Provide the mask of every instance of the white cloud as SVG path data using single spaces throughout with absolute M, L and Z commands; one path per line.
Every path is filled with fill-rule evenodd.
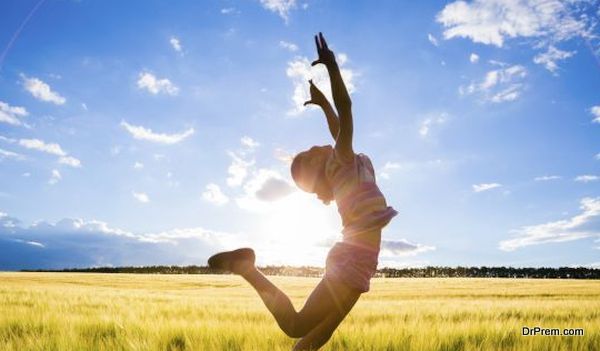
M 211 183 L 206 185 L 206 189 L 202 194 L 203 199 L 209 202 L 220 206 L 226 204 L 230 199 L 222 192 L 220 187 L 217 184 Z
M 58 105 L 63 105 L 66 101 L 66 99 L 56 92 L 51 90 L 50 86 L 44 82 L 39 79 L 34 77 L 30 78 L 21 73 L 21 78 L 23 82 L 25 89 L 33 95 L 37 99 L 42 101 L 51 102 Z
M 10 138 L 3 136 L 0 135 L 0 140 L 1 140 L 8 143 L 16 143 L 17 141 L 16 139 Z
M 546 175 L 542 176 L 536 177 L 535 176 L 534 181 L 543 181 L 556 180 L 561 179 L 561 177 L 556 175 L 552 175 L 548 176 L 549 175 Z
M 67 156 L 67 153 L 63 150 L 59 144 L 55 143 L 47 143 L 39 139 L 19 139 L 19 145 L 29 149 L 32 149 L 62 157 Z
M 238 12 L 235 8 L 231 7 L 227 8 L 223 8 L 220 10 L 221 14 L 223 14 L 225 15 L 238 13 Z
M 11 151 L 5 150 L 0 148 L 0 159 L 7 158 L 9 158 L 17 160 L 23 160 L 26 158 L 22 155 Z
M 338 53 L 336 57 L 336 60 L 339 66 L 345 65 L 348 61 L 349 60 L 347 54 L 343 53 Z
M 35 246 L 33 247 L 46 248 L 44 247 L 46 246 L 41 243 L 33 241 L 29 241 L 20 239 L 13 239 L 12 241 L 19 243 L 25 244 L 28 245 Z
M 28 115 L 28 113 L 24 107 L 15 106 L 11 106 L 7 103 L 0 101 L 0 122 L 1 122 L 17 126 L 23 125 L 23 123 L 20 119 L 20 117 L 24 117 Z
M 469 61 L 472 63 L 477 63 L 479 60 L 479 56 L 477 54 L 473 53 L 471 53 L 469 57 Z
M 582 267 L 592 269 L 600 269 L 600 260 L 599 262 L 595 262 L 583 264 L 575 264 L 569 266 L 573 268 Z
M 436 116 L 431 116 L 424 119 L 421 123 L 419 129 L 419 134 L 423 137 L 427 137 L 429 134 L 432 126 L 436 125 L 440 125 L 446 122 L 447 118 L 448 118 L 448 114 L 444 112 L 443 112 Z
M 315 85 L 317 85 L 329 100 L 333 103 L 328 73 L 326 68 L 321 65 L 311 66 L 311 62 L 305 57 L 297 57 L 289 62 L 286 71 L 286 75 L 292 80 L 294 88 L 292 99 L 295 108 L 288 112 L 291 115 L 297 115 L 305 110 L 304 102 L 310 99 L 309 87 L 308 80 L 312 79 Z M 344 64 L 348 61 L 347 55 L 341 53 L 337 55 L 337 60 L 340 67 L 341 74 L 349 94 L 355 93 L 356 88 L 354 83 L 354 79 L 357 75 L 353 70 L 344 68 Z
M 287 165 L 291 165 L 293 159 L 295 155 L 292 153 L 285 150 L 281 148 L 275 148 L 273 152 L 273 156 L 278 160 Z
M 483 80 L 478 83 L 473 82 L 467 86 L 459 86 L 459 93 L 463 95 L 479 94 L 484 100 L 496 103 L 515 100 L 519 97 L 523 89 L 523 80 L 527 74 L 525 67 L 518 65 L 514 65 L 509 67 L 489 71 Z
M 437 40 L 433 35 L 429 33 L 428 35 L 428 39 L 431 44 L 437 47 L 439 45 Z
M 253 140 L 249 137 L 243 137 L 240 141 L 243 147 L 235 152 L 229 151 L 228 153 L 232 161 L 228 168 L 227 184 L 231 187 L 241 187 L 241 193 L 236 194 L 235 201 L 239 208 L 254 212 L 265 213 L 275 209 L 274 203 L 286 198 L 297 189 L 290 183 L 289 178 L 283 177 L 277 169 L 259 168 L 255 168 L 255 160 L 252 154 L 259 143 Z M 280 149 L 275 149 L 275 156 L 280 158 L 283 162 L 288 162 L 290 154 Z
M 243 147 L 235 152 L 229 151 L 226 153 L 231 157 L 232 161 L 228 169 L 229 176 L 226 181 L 229 187 L 234 187 L 240 186 L 247 177 L 249 168 L 255 163 L 254 159 L 248 159 L 249 154 L 253 153 L 256 148 L 261 144 L 248 136 L 243 136 L 240 140 L 240 142 Z
M 384 179 L 389 179 L 390 177 L 390 173 L 392 170 L 396 170 L 401 168 L 401 167 L 400 163 L 387 161 L 384 165 L 382 169 L 379 173 L 379 176 Z
M 394 257 L 390 258 L 391 259 L 381 258 L 379 261 L 378 267 L 383 267 L 400 269 L 413 268 L 424 268 L 428 266 L 432 266 L 432 263 L 428 260 L 417 260 L 402 258 L 404 259 L 399 260 Z
M 503 186 L 502 185 L 498 183 L 483 183 L 479 184 L 473 184 L 472 187 L 474 192 L 481 192 L 489 190 L 496 188 Z
M 157 143 L 166 144 L 175 144 L 180 142 L 184 140 L 195 133 L 194 128 L 190 128 L 184 132 L 171 134 L 159 133 L 154 133 L 151 129 L 140 126 L 131 125 L 125 121 L 121 121 L 120 125 L 132 135 L 136 139 L 149 141 Z
M 510 231 L 514 234 L 512 239 L 504 240 L 499 243 L 499 249 L 506 251 L 513 251 L 519 248 L 532 245 L 555 242 L 563 242 L 581 239 L 591 237 L 600 237 L 600 198 L 584 198 L 580 201 L 582 213 L 571 218 L 537 225 L 525 226 L 519 229 Z
M 61 156 L 59 159 L 59 163 L 67 165 L 73 167 L 77 168 L 81 167 L 81 161 L 71 156 Z
M 179 88 L 173 84 L 170 80 L 165 78 L 161 79 L 157 79 L 152 73 L 146 72 L 141 72 L 138 79 L 137 83 L 138 89 L 145 89 L 151 93 L 155 95 L 161 93 L 165 93 L 169 95 L 177 95 L 179 91 Z
M 590 108 L 590 112 L 594 117 L 595 118 L 591 121 L 594 123 L 600 123 L 600 105 L 598 105 Z
M 229 176 L 226 181 L 227 181 L 228 186 L 233 187 L 240 186 L 248 174 L 248 169 L 255 161 L 248 161 L 244 159 L 237 154 L 233 152 L 228 152 L 228 155 L 232 158 L 232 162 L 228 168 L 228 172 Z
M 45 247 L 46 246 L 41 243 L 33 241 L 25 241 L 26 244 L 38 247 L 45 248 Z
M 142 169 L 144 168 L 144 164 L 140 162 L 136 161 L 133 166 L 134 169 Z
M 514 84 L 500 91 L 493 95 L 490 99 L 491 102 L 498 103 L 508 101 L 513 101 L 517 99 L 520 95 L 521 93 L 522 86 L 517 84 Z
M 263 180 L 261 185 L 255 193 L 256 198 L 263 201 L 275 201 L 280 199 L 290 194 L 295 191 L 295 188 L 286 181 L 281 179 L 279 175 L 275 176 L 270 176 Z
M 449 39 L 458 37 L 469 38 L 474 42 L 502 47 L 508 38 L 534 38 L 543 43 L 561 41 L 577 36 L 588 37 L 587 27 L 592 23 L 588 16 L 576 18 L 572 15 L 571 5 L 576 6 L 577 1 L 543 0 L 476 0 L 469 3 L 462 1 L 457 1 L 447 4 L 435 19 L 445 27 L 444 38 Z
M 248 237 L 248 233 L 228 233 L 209 230 L 201 227 L 177 228 L 159 232 L 136 233 L 113 227 L 99 220 L 63 219 L 55 223 L 43 221 L 27 226 L 17 219 L 0 213 L 0 251 L 3 255 L 0 265 L 0 270 L 39 269 L 57 269 L 81 267 L 114 266 L 175 265 L 203 264 L 210 255 L 216 252 L 234 248 L 236 243 L 246 245 L 244 238 Z
M 69 155 L 66 151 L 63 150 L 59 144 L 55 143 L 47 143 L 42 140 L 38 139 L 18 139 L 18 144 L 23 147 L 54 155 L 59 156 L 58 162 L 72 167 L 78 168 L 82 166 L 81 161 L 78 159 Z
M 248 136 L 243 136 L 240 140 L 241 144 L 246 147 L 250 149 L 252 149 L 256 148 L 261 144 L 250 137 Z
M 282 18 L 283 18 L 286 24 L 288 23 L 290 10 L 296 7 L 296 0 L 260 0 L 261 5 L 266 9 L 272 12 L 276 13 Z
M 176 37 L 174 36 L 169 39 L 169 42 L 174 50 L 179 53 L 182 53 L 182 46 L 180 40 Z M 138 84 L 139 86 L 139 81 Z
M 600 180 L 600 177 L 595 175 L 581 175 L 574 178 L 574 181 L 586 183 Z
M 416 243 L 411 243 L 404 239 L 396 241 L 389 241 L 383 240 L 381 243 L 381 254 L 383 257 L 398 256 L 414 256 L 420 253 L 436 250 L 434 246 L 429 246 Z
M 298 46 L 296 44 L 284 41 L 280 41 L 279 44 L 279 46 L 291 52 L 294 52 L 298 50 Z
M 177 228 L 157 233 L 151 233 L 138 235 L 134 235 L 139 241 L 151 243 L 156 243 L 171 244 L 177 247 L 181 250 L 186 245 L 185 243 L 189 241 L 196 241 L 201 240 L 205 243 L 213 240 L 212 246 L 222 246 L 229 234 L 225 233 L 219 233 L 201 228 L 195 227 L 197 228 Z M 197 257 L 195 257 L 192 262 L 197 262 Z M 197 255 L 192 253 L 192 257 Z M 216 252 L 214 249 L 212 253 Z
M 62 177 L 59 171 L 55 169 L 53 169 L 51 173 L 51 177 L 48 181 L 49 184 L 52 185 L 56 184 L 56 183 L 62 179 Z
M 145 193 L 141 192 L 137 192 L 133 191 L 132 194 L 133 197 L 138 201 L 142 203 L 146 203 L 150 202 L 149 196 Z
M 533 59 L 534 63 L 543 65 L 548 70 L 555 74 L 558 69 L 557 61 L 564 60 L 574 55 L 577 51 L 563 51 L 554 47 L 552 44 L 548 48 L 547 52 L 538 54 Z
M 260 144 L 248 136 L 244 136 L 240 140 L 242 148 L 234 152 L 228 150 L 228 155 L 231 157 L 232 161 L 228 168 L 227 185 L 231 187 L 239 187 L 243 185 L 242 189 L 242 194 L 236 197 L 235 201 L 240 208 L 251 211 L 259 212 L 271 208 L 270 203 L 277 201 L 286 197 L 296 190 L 277 170 L 263 168 L 257 169 L 254 167 L 255 161 L 252 155 L 254 151 Z M 206 195 L 212 195 L 218 190 L 213 186 L 213 190 Z
M 269 203 L 283 199 L 295 191 L 294 187 L 284 180 L 280 173 L 274 170 L 261 168 L 252 172 L 251 176 L 245 183 L 243 187 L 244 195 L 236 199 L 236 202 L 239 207 L 246 210 L 259 212 L 269 207 Z
M 490 59 L 492 60 L 488 60 L 488 63 L 492 65 L 500 67 L 504 67 L 508 66 L 508 63 L 496 60 Z

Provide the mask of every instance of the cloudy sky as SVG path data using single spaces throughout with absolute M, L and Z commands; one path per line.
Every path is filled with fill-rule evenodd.
M 466 1 L 401 1 L 363 2 L 300 0 L 213 1 L 22 1 L 0 1 L 0 269 L 53 268 L 111 265 L 204 264 L 211 253 L 244 245 L 256 248 L 259 264 L 323 265 L 327 250 L 340 236 L 341 223 L 334 205 L 326 206 L 295 188 L 289 174 L 290 157 L 311 146 L 332 143 L 321 111 L 301 106 L 307 98 L 307 80 L 311 78 L 329 95 L 326 72 L 309 64 L 316 57 L 312 34 L 323 30 L 336 54 L 353 99 L 356 150 L 369 155 L 375 166 L 380 187 L 399 214 L 384 231 L 380 266 L 467 265 L 558 266 L 600 266 L 600 5 L 598 1 L 512 0 Z

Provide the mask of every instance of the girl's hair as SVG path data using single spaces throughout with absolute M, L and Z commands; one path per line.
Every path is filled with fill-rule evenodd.
M 314 192 L 314 185 L 320 180 L 319 178 L 324 176 L 325 164 L 332 150 L 330 144 L 325 146 L 314 146 L 308 150 L 301 152 L 294 157 L 291 166 L 291 175 L 297 185 L 303 190 L 307 192 Z

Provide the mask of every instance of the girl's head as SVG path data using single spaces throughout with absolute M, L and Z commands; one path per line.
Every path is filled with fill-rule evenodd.
M 325 175 L 325 166 L 328 159 L 333 151 L 333 148 L 329 145 L 324 146 L 315 146 L 308 150 L 302 152 L 295 156 L 292 162 L 291 169 L 292 177 L 299 188 L 310 193 L 315 193 L 320 200 L 327 204 L 333 199 L 333 193 L 331 187 L 328 182 Z

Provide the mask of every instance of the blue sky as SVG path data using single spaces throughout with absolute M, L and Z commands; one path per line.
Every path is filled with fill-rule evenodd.
M 336 54 L 352 96 L 355 122 L 355 150 L 369 155 L 375 166 L 380 187 L 399 214 L 384 230 L 380 266 L 467 265 L 556 266 L 600 266 L 600 38 L 598 1 L 399 1 L 365 2 L 281 0 L 243 1 L 45 1 L 3 1 L 0 7 L 0 269 L 45 268 L 110 265 L 203 264 L 213 252 L 245 245 L 256 248 L 259 264 L 322 265 L 329 246 L 340 237 L 341 223 L 334 204 L 326 207 L 313 196 L 296 190 L 289 174 L 290 156 L 311 146 L 332 143 L 321 111 L 303 107 L 310 77 L 327 93 L 329 84 L 323 67 L 309 68 L 316 55 L 312 35 L 322 30 Z

